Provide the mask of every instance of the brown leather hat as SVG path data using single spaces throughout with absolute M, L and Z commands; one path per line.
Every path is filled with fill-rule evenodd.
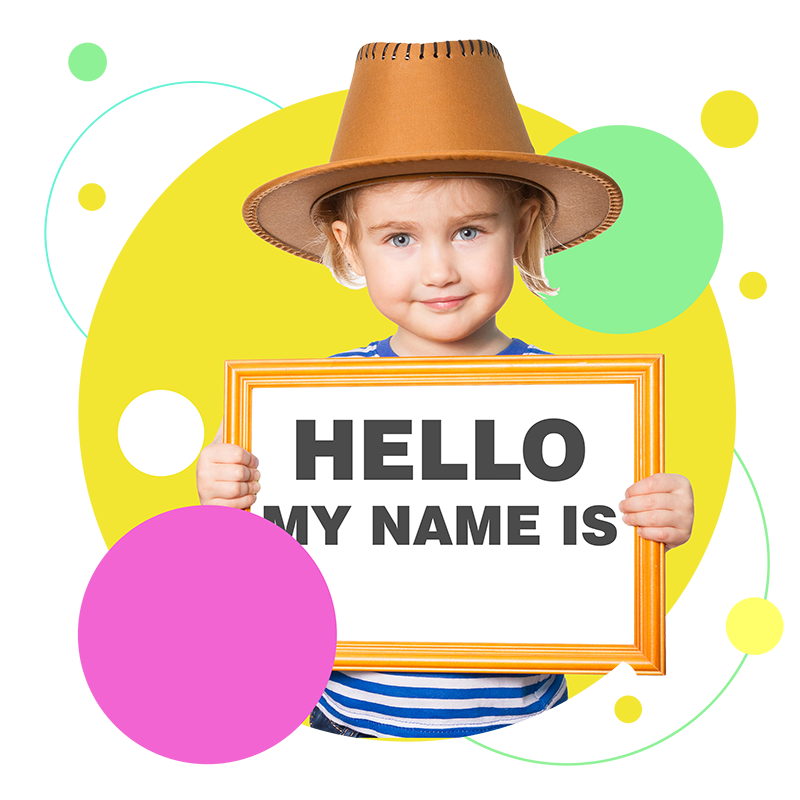
M 329 163 L 301 170 L 268 182 L 251 193 L 243 207 L 244 220 L 255 233 L 278 248 L 319 263 L 324 249 L 311 216 L 316 203 L 330 195 L 358 186 L 394 180 L 463 175 L 507 178 L 537 185 L 554 199 L 554 212 L 547 221 L 549 234 L 559 243 L 548 250 L 554 253 L 598 236 L 612 225 L 622 210 L 622 193 L 613 179 L 598 170 L 569 160 L 536 155 L 516 104 L 498 50 L 487 41 L 461 40 L 422 44 L 371 43 L 358 50 L 355 69 Z

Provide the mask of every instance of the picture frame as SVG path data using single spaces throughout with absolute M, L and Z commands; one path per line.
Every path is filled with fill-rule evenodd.
M 596 355 L 436 358 L 357 358 L 294 360 L 226 361 L 223 440 L 252 450 L 254 394 L 256 390 L 346 388 L 359 391 L 366 387 L 459 387 L 497 387 L 497 391 L 510 392 L 514 386 L 620 386 L 632 390 L 633 482 L 664 470 L 664 355 Z M 633 624 L 629 640 L 612 643 L 562 643 L 467 641 L 381 640 L 376 638 L 339 640 L 334 665 L 335 670 L 491 673 L 548 673 L 599 674 L 611 671 L 620 663 L 627 663 L 639 674 L 666 674 L 664 544 L 633 536 Z

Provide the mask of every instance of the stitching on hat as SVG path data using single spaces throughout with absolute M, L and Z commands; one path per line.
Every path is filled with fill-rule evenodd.
M 485 46 L 485 54 L 495 57 L 502 61 L 499 51 L 494 45 L 485 40 L 468 40 L 470 47 L 470 55 L 475 55 L 475 41 L 478 41 L 478 55 L 484 55 L 484 44 Z M 378 42 L 365 44 L 358 51 L 356 61 L 367 59 L 376 60 Z M 445 56 L 451 59 L 454 43 L 448 39 L 445 43 Z M 395 43 L 392 51 L 391 60 L 397 60 L 397 52 L 403 43 Z M 379 60 L 386 60 L 386 54 L 392 43 L 385 43 Z M 404 59 L 408 62 L 413 43 L 407 43 Z M 458 40 L 463 58 L 467 55 L 464 40 Z M 420 44 L 419 59 L 425 59 L 425 44 Z M 433 57 L 438 59 L 438 42 L 433 42 Z

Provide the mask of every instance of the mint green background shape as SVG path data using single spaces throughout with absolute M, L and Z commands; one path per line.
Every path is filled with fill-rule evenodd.
M 672 702 L 667 713 L 647 729 L 629 739 L 621 739 L 588 726 L 554 736 L 510 742 L 485 739 L 464 739 L 464 766 L 516 766 L 533 764 L 552 766 L 578 765 L 583 766 L 609 765 L 626 766 L 761 766 L 763 762 L 762 715 L 761 692 L 749 656 L 707 656 L 697 680 Z
M 142 54 L 142 39 L 44 39 L 44 108 L 79 108 L 96 99 L 121 78 L 133 69 Z
M 739 472 L 739 493 L 741 497 L 742 511 L 739 523 L 739 541 L 736 547 L 736 554 L 731 571 L 745 576 L 758 590 L 764 599 L 783 596 L 783 447 L 738 447 L 733 450 L 736 460 L 736 466 Z
M 64 205 L 64 193 L 83 165 L 98 154 L 113 153 L 134 157 L 187 125 L 217 114 L 247 108 L 280 108 L 283 104 L 283 41 L 272 39 L 156 39 L 144 41 L 141 57 L 132 69 L 89 104 L 78 108 L 45 108 L 44 291 L 45 338 L 86 339 L 80 302 L 80 282 L 83 247 Z M 120 66 L 119 50 L 108 49 L 113 64 L 100 69 L 106 77 L 114 64 Z M 49 61 L 45 68 L 54 70 L 56 62 Z M 45 73 L 46 85 L 51 78 Z
M 624 208 L 615 225 L 595 239 L 546 258 L 545 266 L 550 285 L 561 289 L 557 296 L 544 300 L 552 310 L 570 322 L 584 328 L 603 333 L 633 333 L 658 327 L 681 314 L 699 297 L 714 273 L 721 252 L 723 229 L 721 206 L 712 182 L 698 161 L 678 143 L 651 130 L 630 126 L 606 126 L 578 133 L 553 148 L 548 155 L 588 164 L 610 175 L 622 187 Z

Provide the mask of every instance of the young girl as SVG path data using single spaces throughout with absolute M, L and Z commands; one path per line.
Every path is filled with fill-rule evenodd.
M 499 331 L 495 318 L 512 290 L 515 263 L 527 287 L 539 294 L 554 294 L 543 273 L 543 256 L 589 240 L 608 228 L 621 213 L 621 191 L 611 178 L 588 166 L 535 154 L 506 80 L 498 51 L 487 42 L 465 40 L 420 45 L 376 43 L 361 48 L 330 163 L 284 176 L 257 189 L 245 203 L 244 216 L 252 230 L 272 244 L 310 260 L 325 263 L 341 284 L 367 287 L 373 304 L 398 327 L 394 336 L 342 353 L 337 357 L 380 357 L 542 354 L 546 352 Z M 335 672 L 311 718 L 311 726 L 350 736 L 438 737 L 478 734 L 535 715 L 566 700 L 566 682 L 562 675 L 498 675 Z M 639 526 L 639 534 L 674 547 L 688 540 L 694 520 L 691 484 L 683 476 L 657 474 L 628 487 L 620 507 L 625 524 Z M 198 460 L 197 479 L 201 502 L 248 508 L 260 489 L 257 457 L 234 445 L 222 444 L 220 433 Z

